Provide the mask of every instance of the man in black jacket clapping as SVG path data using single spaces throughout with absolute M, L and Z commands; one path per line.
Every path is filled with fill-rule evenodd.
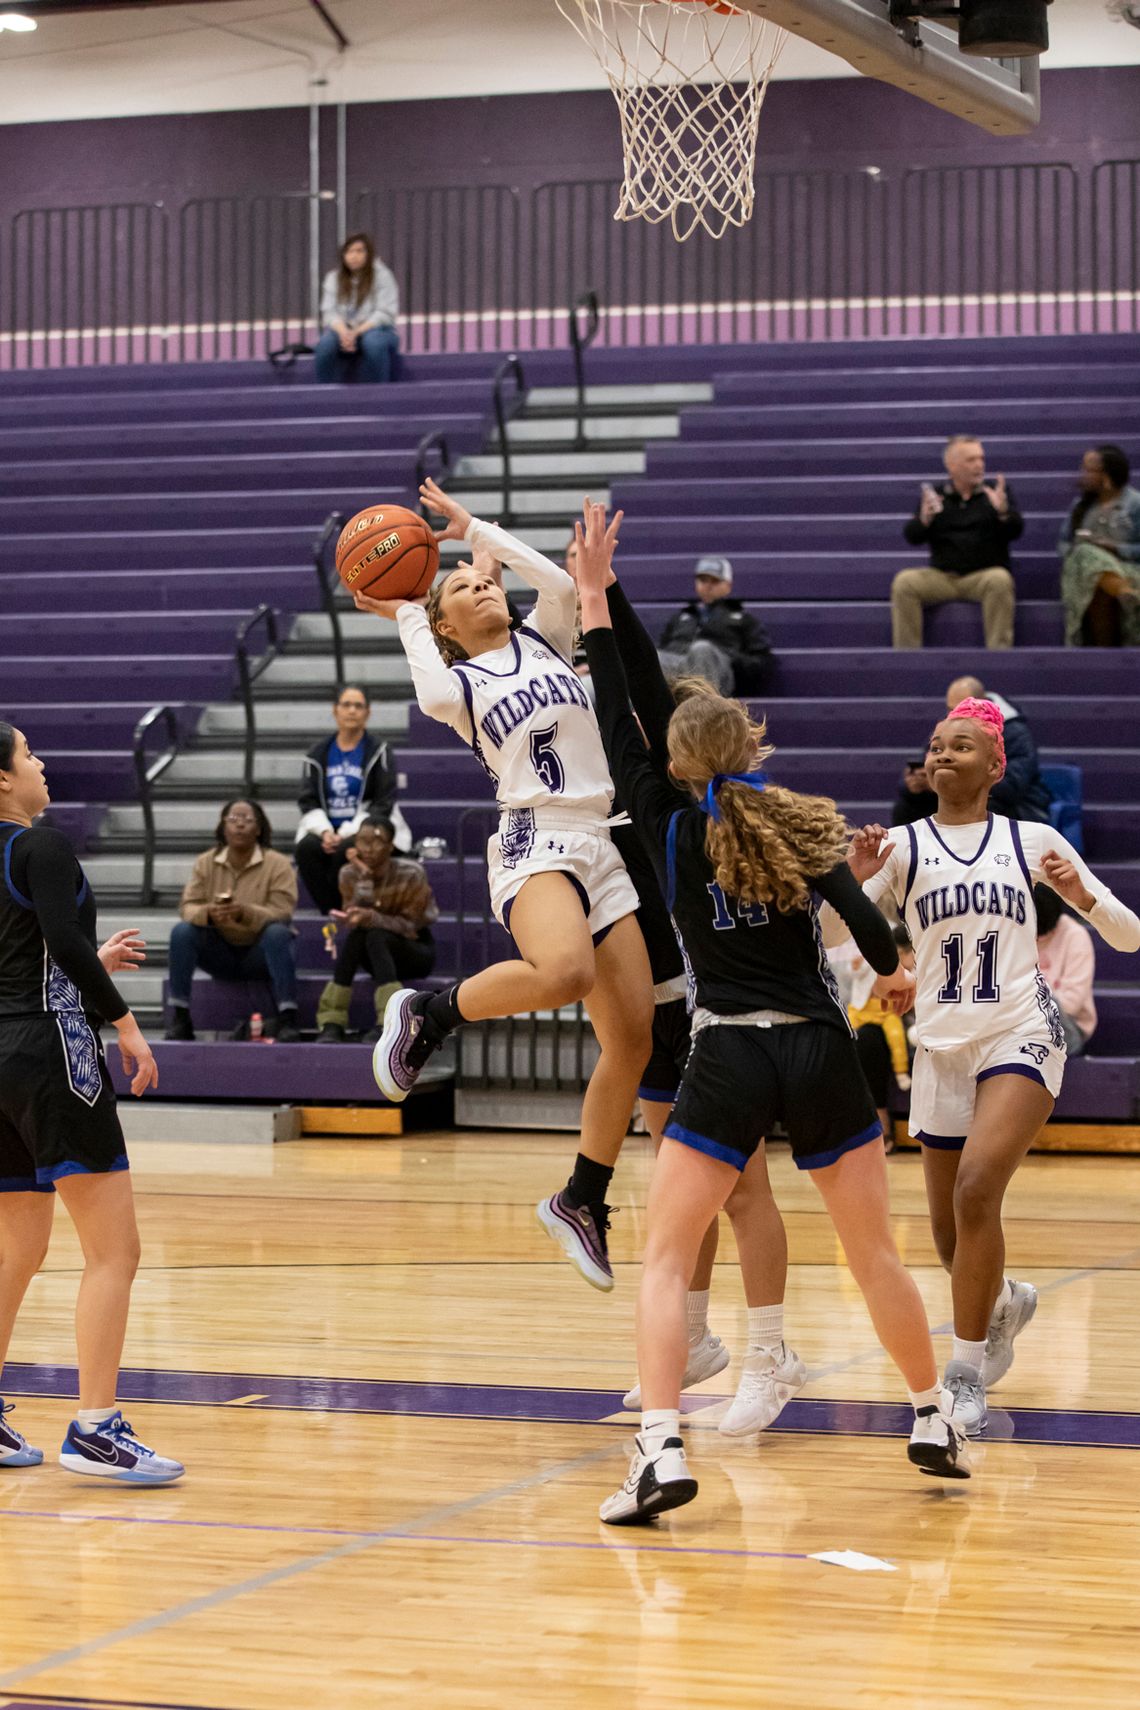
M 733 573 L 731 562 L 725 557 L 705 557 L 698 560 L 695 573 L 696 596 L 669 620 L 658 644 L 661 665 L 668 677 L 689 674 L 706 677 L 722 694 L 756 694 L 762 689 L 772 661 L 768 638 L 760 622 L 745 610 L 741 600 L 732 597 Z

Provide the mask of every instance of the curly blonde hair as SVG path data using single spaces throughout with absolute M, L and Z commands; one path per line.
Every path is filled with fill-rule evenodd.
M 845 856 L 849 832 L 833 801 L 771 785 L 760 792 L 745 784 L 726 781 L 716 795 L 721 819 L 708 818 L 705 846 L 721 890 L 747 904 L 773 904 L 784 914 L 810 905 L 811 880 L 833 869 Z M 675 686 L 682 696 L 668 726 L 668 750 L 677 777 L 702 795 L 715 774 L 754 771 L 775 751 L 767 739 L 765 722 L 755 723 L 742 703 L 722 697 L 710 685 L 690 678 Z
M 435 581 L 428 593 L 426 611 L 430 627 L 438 649 L 445 663 L 449 666 L 457 660 L 464 660 L 468 658 L 466 651 L 451 637 L 443 635 L 440 630 L 442 599 L 451 573 Z

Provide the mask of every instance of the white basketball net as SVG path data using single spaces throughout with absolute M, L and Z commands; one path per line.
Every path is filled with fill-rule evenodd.
M 750 219 L 754 200 L 754 172 L 760 111 L 773 68 L 787 35 L 752 13 L 702 0 L 556 0 L 557 7 L 592 49 L 609 82 L 621 114 L 624 178 L 615 220 L 642 218 L 655 224 L 669 219 L 675 237 L 682 242 L 701 226 L 714 238 Z

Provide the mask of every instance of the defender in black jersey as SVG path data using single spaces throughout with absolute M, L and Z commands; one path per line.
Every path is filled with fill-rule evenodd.
M 104 1021 L 117 1027 L 122 1058 L 136 1096 L 158 1081 L 153 1055 L 109 975 L 143 960 L 143 941 L 133 929 L 118 933 L 97 950 L 95 899 L 69 844 L 60 831 L 32 824 L 50 801 L 42 769 L 21 732 L 0 721 L 0 1240 L 5 1260 L 0 1288 L 0 1370 L 19 1306 L 49 1244 L 55 1191 L 64 1198 L 86 1258 L 76 1317 L 81 1406 L 63 1441 L 59 1462 L 68 1470 L 134 1484 L 165 1484 L 183 1475 L 182 1465 L 157 1455 L 134 1436 L 115 1404 L 115 1385 L 124 1339 L 131 1286 L 138 1259 L 138 1240 L 124 1140 L 97 1029 Z M 0 1469 L 40 1464 L 44 1457 L 4 1420 L 10 1408 L 0 1400 Z
M 762 1131 L 753 1125 L 748 1131 L 756 1152 L 725 1204 L 737 1245 L 748 1316 L 748 1337 L 736 1396 L 718 1424 L 725 1436 L 749 1436 L 772 1425 L 807 1377 L 803 1361 L 784 1341 L 784 1300 L 787 1276 L 787 1236 L 769 1181 Z M 613 827 L 613 836 L 639 895 L 638 918 L 649 954 L 655 993 L 652 1053 L 638 1089 L 642 1112 L 655 1146 L 660 1147 L 693 1045 L 687 968 L 653 863 L 638 832 L 631 824 Z M 632 705 L 651 755 L 662 770 L 667 766 L 667 730 L 676 704 L 653 643 L 616 580 L 606 594 L 616 642 L 625 664 Z M 725 1370 L 730 1353 L 708 1324 L 711 1283 L 719 1242 L 719 1216 L 713 1216 L 702 1242 L 685 1301 L 689 1350 L 681 1388 L 689 1388 Z M 623 1407 L 641 1410 L 640 1384 L 635 1384 L 623 1395 Z M 678 790 L 678 807 L 688 799 Z
M 893 1244 L 881 1132 L 844 1014 L 829 978 L 816 916 L 821 898 L 833 904 L 879 977 L 875 994 L 894 1007 L 911 1003 L 914 981 L 900 966 L 888 924 L 863 896 L 844 860 L 846 832 L 831 803 L 768 786 L 759 762 L 773 752 L 742 706 L 711 693 L 690 698 L 672 715 L 668 736 L 670 774 L 649 754 L 634 719 L 605 597 L 616 530 L 606 530 L 604 508 L 586 503 L 586 530 L 577 529 L 582 618 L 602 733 L 616 788 L 658 872 L 696 982 L 695 1042 L 652 1180 L 637 1325 L 643 1420 L 626 1483 L 599 1510 L 607 1523 L 637 1522 L 689 1501 L 696 1493 L 679 1433 L 679 1396 L 687 1349 L 684 1300 L 693 1261 L 710 1217 L 722 1207 L 760 1131 L 782 1119 L 799 1165 L 813 1172 L 884 1345 L 903 1371 L 917 1413 L 908 1456 L 926 1472 L 968 1477 L 962 1436 L 940 1387 L 922 1301 Z M 689 786 L 692 804 L 678 807 L 674 782 Z

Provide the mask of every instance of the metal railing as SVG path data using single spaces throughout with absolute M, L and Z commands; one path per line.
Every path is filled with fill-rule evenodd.
M 154 816 L 153 787 L 173 763 L 179 751 L 180 739 L 176 709 L 168 704 L 160 704 L 151 708 L 136 725 L 133 735 L 132 755 L 139 801 L 143 819 L 143 867 L 138 900 L 141 906 L 151 906 L 155 900 L 154 870 L 156 831 Z M 168 746 L 158 757 L 147 763 L 147 739 L 150 732 L 160 721 L 165 728 Z
M 619 184 L 611 178 L 558 181 L 528 187 L 453 184 L 357 192 L 354 222 L 370 229 L 400 288 L 402 345 L 407 352 L 503 352 L 567 347 L 586 255 L 599 305 L 597 343 L 613 346 L 1025 333 L 1135 331 L 1140 325 L 1140 159 L 1113 159 L 1080 169 L 1067 162 L 1005 160 L 950 166 L 894 163 L 815 171 L 764 169 L 757 174 L 755 213 L 747 226 L 714 241 L 702 233 L 679 246 L 666 227 L 612 220 Z M 336 205 L 309 193 L 195 197 L 176 208 L 141 202 L 22 209 L 0 231 L 0 367 L 28 368 L 122 362 L 250 358 L 316 337 L 313 281 L 336 254 Z
M 423 435 L 416 448 L 415 483 L 417 493 L 429 474 L 429 458 L 434 451 L 440 462 L 434 479 L 441 485 L 445 483 L 451 467 L 451 458 L 447 436 L 439 430 Z M 428 506 L 421 500 L 419 508 L 426 521 L 430 515 Z
M 574 365 L 576 396 L 575 448 L 582 449 L 586 446 L 585 420 L 587 407 L 584 353 L 596 336 L 601 323 L 599 301 L 595 290 L 583 292 L 576 300 L 569 316 L 569 333 Z M 579 317 L 584 309 L 587 323 L 582 327 Z
M 335 586 L 325 559 L 329 546 L 339 535 L 347 519 L 340 513 L 334 511 L 327 518 L 313 546 L 312 556 L 320 594 L 321 608 L 329 619 L 331 636 L 336 687 L 343 683 L 346 675 L 344 642 L 339 608 L 336 599 L 336 587 L 341 586 L 337 577 Z
M 256 716 L 253 689 L 255 683 L 280 652 L 279 614 L 267 604 L 262 604 L 238 629 L 235 639 L 235 661 L 239 691 L 244 712 L 243 765 L 243 786 L 246 796 L 251 799 L 256 795 L 255 762 L 256 740 Z M 266 648 L 259 654 L 253 654 L 248 644 L 249 637 L 262 624 L 266 632 Z
M 513 521 L 513 469 L 508 423 L 524 402 L 526 393 L 525 377 L 521 361 L 517 354 L 510 354 L 496 369 L 493 380 L 492 408 L 502 466 L 502 501 L 500 520 L 504 526 L 510 527 Z M 515 387 L 514 395 L 509 404 L 504 395 L 504 386 L 508 379 L 513 379 Z

